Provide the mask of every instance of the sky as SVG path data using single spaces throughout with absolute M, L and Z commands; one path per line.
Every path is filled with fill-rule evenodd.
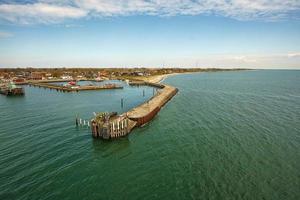
M 23 67 L 174 67 L 233 68 L 300 69 L 300 0 L 156 0 L 0 0 L 0 68 Z

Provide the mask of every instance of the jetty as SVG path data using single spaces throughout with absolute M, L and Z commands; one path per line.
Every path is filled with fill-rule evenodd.
M 66 86 L 62 85 L 58 85 L 47 83 L 46 83 L 38 82 L 40 83 L 32 82 L 27 83 L 31 86 L 37 87 L 41 87 L 45 88 L 52 89 L 59 91 L 66 92 L 72 92 L 77 91 L 75 92 L 86 90 L 96 90 L 113 89 L 122 89 L 123 87 L 116 84 L 105 84 L 100 86 L 96 85 L 73 85 L 75 86 L 69 85 Z
M 147 85 L 161 89 L 151 98 L 151 99 L 136 107 L 131 110 L 120 115 L 114 114 L 112 118 L 110 114 L 101 114 L 92 119 L 91 124 L 91 128 L 93 138 L 112 139 L 117 138 L 128 135 L 134 127 L 139 127 L 144 125 L 151 121 L 157 114 L 166 103 L 175 96 L 178 91 L 178 89 L 172 86 L 168 85 L 149 82 L 139 81 L 138 84 L 135 82 L 131 85 Z
M 141 126 L 147 123 L 155 117 L 155 116 L 166 103 L 174 96 L 175 96 L 178 91 L 178 89 L 174 87 L 167 85 L 157 84 L 151 83 L 147 83 L 147 85 L 151 85 L 155 87 L 159 87 L 161 90 L 158 91 L 151 99 L 136 107 L 126 113 L 129 119 L 130 119 L 137 122 L 136 126 Z

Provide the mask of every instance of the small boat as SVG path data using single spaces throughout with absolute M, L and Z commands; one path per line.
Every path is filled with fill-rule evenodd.
M 78 84 L 74 81 L 72 81 L 68 82 L 69 85 L 76 86 Z
M 5 95 L 9 96 L 24 95 L 24 91 L 22 87 L 19 87 L 17 86 L 12 82 L 8 83 L 7 85 L 3 86 L 0 87 L 0 93 Z
M 95 79 L 96 82 L 101 82 L 105 80 L 99 77 L 98 77 L 96 78 Z

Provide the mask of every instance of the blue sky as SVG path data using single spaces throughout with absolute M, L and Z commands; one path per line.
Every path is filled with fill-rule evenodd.
M 210 67 L 231 68 L 235 67 L 248 68 L 300 68 L 300 1 L 291 0 L 283 1 L 275 0 L 271 1 L 261 0 L 206 0 L 202 1 L 182 0 L 130 0 L 68 0 L 64 1 L 52 0 L 6 1 L 0 1 L 0 67 L 143 67 Z

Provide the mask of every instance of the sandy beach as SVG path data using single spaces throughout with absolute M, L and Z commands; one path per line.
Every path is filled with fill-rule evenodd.
M 196 73 L 194 72 L 187 72 L 183 73 L 174 73 L 168 74 L 158 75 L 146 77 L 144 77 L 138 78 L 144 81 L 150 82 L 153 83 L 159 83 L 161 82 L 166 78 L 170 76 L 172 76 L 181 74 L 185 74 Z

